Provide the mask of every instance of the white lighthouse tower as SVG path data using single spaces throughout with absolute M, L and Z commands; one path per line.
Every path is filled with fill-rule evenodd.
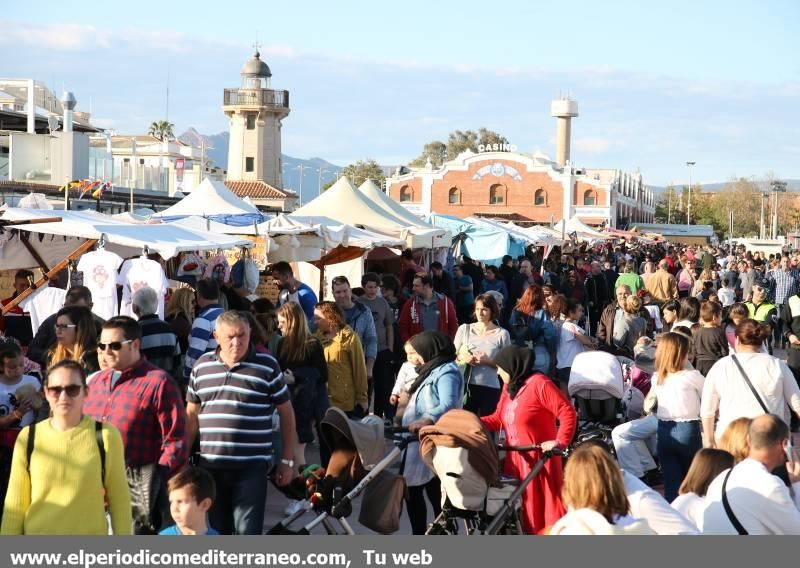
M 281 138 L 281 122 L 289 113 L 289 92 L 284 90 L 274 90 L 270 88 L 271 72 L 267 64 L 260 59 L 260 54 L 256 45 L 256 50 L 252 58 L 243 65 L 241 72 L 242 82 L 239 88 L 225 89 L 223 111 L 230 121 L 230 134 L 227 176 L 227 181 L 262 181 L 275 188 L 282 189 Z

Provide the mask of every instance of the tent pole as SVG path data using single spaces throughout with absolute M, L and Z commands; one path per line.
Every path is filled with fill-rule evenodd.
M 325 280 L 325 265 L 321 263 L 320 266 L 320 277 L 318 295 L 318 302 L 322 302 L 324 298 Z
M 45 274 L 49 273 L 50 269 L 42 258 L 41 256 L 29 242 L 30 234 L 29 232 L 20 233 L 20 241 L 23 245 L 37 262 L 39 266 Z
M 27 298 L 59 272 L 68 266 L 69 262 L 80 256 L 85 252 L 89 250 L 97 243 L 97 239 L 89 239 L 82 244 L 66 257 L 66 258 L 55 265 L 41 278 L 17 296 L 2 308 L 2 315 L 4 315 L 13 309 L 22 301 Z

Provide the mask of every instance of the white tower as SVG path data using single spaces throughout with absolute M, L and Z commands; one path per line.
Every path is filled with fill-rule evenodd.
M 235 181 L 262 181 L 278 189 L 282 189 L 281 137 L 281 122 L 289 113 L 289 91 L 270 89 L 271 72 L 267 64 L 260 59 L 260 54 L 257 50 L 253 57 L 241 69 L 242 84 L 240 88 L 225 89 L 223 111 L 230 121 L 230 134 L 227 179 Z
M 571 131 L 571 119 L 578 116 L 578 103 L 568 97 L 562 97 L 551 102 L 551 115 L 557 118 L 556 157 L 556 162 L 563 168 L 570 159 Z

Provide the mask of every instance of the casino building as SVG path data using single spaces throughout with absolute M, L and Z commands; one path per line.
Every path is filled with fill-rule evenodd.
M 577 103 L 567 97 L 552 102 L 552 114 L 558 119 L 557 138 L 557 159 L 553 161 L 543 154 L 523 154 L 504 145 L 503 151 L 464 152 L 438 169 L 428 163 L 424 168 L 400 169 L 385 181 L 388 195 L 416 214 L 423 215 L 433 212 L 462 218 L 473 216 L 513 221 L 521 225 L 546 224 L 575 216 L 588 225 L 623 228 L 631 224 L 653 222 L 655 211 L 655 198 L 652 191 L 643 181 L 641 173 L 626 173 L 616 169 L 593 169 L 576 167 L 569 161 L 571 118 L 578 116 Z

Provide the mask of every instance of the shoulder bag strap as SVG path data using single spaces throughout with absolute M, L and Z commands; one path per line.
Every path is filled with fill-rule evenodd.
M 757 391 L 744 370 L 741 364 L 737 359 L 736 355 L 731 355 L 731 356 L 743 378 L 756 399 L 766 414 L 770 414 L 770 411 Z
M 727 495 L 726 489 L 728 480 L 734 468 L 728 469 L 728 471 L 724 479 L 722 489 L 722 503 L 729 520 L 736 530 L 739 535 L 747 535 L 749 534 L 740 522 L 734 513 L 730 505 Z
M 101 479 L 104 485 L 105 484 L 106 466 L 105 461 L 105 448 L 102 436 L 102 423 L 96 420 L 95 425 L 95 431 L 97 444 L 101 460 Z
M 29 430 L 27 442 L 26 452 L 27 456 L 27 466 L 28 472 L 30 475 L 30 464 L 35 442 L 36 423 L 35 422 L 30 425 Z

